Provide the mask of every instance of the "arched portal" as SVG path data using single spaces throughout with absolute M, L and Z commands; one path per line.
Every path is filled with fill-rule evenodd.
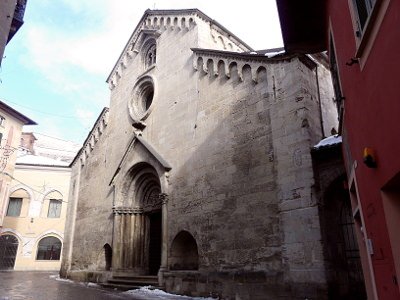
M 114 234 L 116 241 L 113 251 L 113 269 L 132 272 L 138 275 L 157 275 L 161 265 L 162 237 L 162 214 L 161 210 L 162 206 L 161 187 L 159 177 L 154 167 L 146 163 L 142 163 L 135 166 L 129 171 L 121 187 L 121 196 L 117 204 L 114 208 L 115 224 L 115 229 Z
M 10 270 L 14 269 L 15 262 L 18 248 L 18 239 L 13 235 L 5 234 L 7 235 L 4 235 L 0 236 L 0 270 Z

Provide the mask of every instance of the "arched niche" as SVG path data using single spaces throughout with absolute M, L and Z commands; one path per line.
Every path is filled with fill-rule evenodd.
M 171 246 L 170 257 L 169 261 L 171 270 L 198 270 L 199 266 L 199 260 L 198 249 L 196 241 L 194 237 L 187 231 L 180 231 L 176 236 L 173 241 Z

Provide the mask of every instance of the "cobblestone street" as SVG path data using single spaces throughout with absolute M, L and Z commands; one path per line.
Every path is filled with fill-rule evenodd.
M 41 300 L 51 300 L 55 299 L 64 300 L 78 300 L 82 299 L 87 300 L 120 299 L 153 300 L 161 299 L 174 300 L 184 300 L 197 299 L 188 297 L 165 294 L 161 291 L 157 294 L 150 294 L 145 291 L 136 295 L 129 294 L 129 292 L 125 292 L 103 289 L 97 285 L 91 284 L 78 283 L 58 278 L 58 273 L 54 272 L 24 272 L 20 271 L 4 272 L 0 272 L 0 300 L 18 300 L 22 299 Z M 206 300 L 205 298 L 196 298 Z

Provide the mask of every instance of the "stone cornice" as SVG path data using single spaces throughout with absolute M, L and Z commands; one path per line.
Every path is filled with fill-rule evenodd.
M 144 212 L 143 208 L 133 207 L 124 207 L 121 206 L 117 207 L 113 207 L 112 210 L 114 214 L 134 214 L 141 214 Z
M 197 71 L 201 70 L 206 73 L 215 76 L 225 75 L 227 78 L 231 78 L 231 71 L 234 65 L 236 66 L 238 75 L 240 80 L 244 81 L 243 72 L 245 68 L 249 69 L 251 73 L 251 77 L 254 83 L 258 83 L 260 71 L 266 71 L 269 65 L 276 63 L 290 60 L 297 57 L 301 61 L 307 65 L 315 64 L 312 60 L 305 55 L 285 54 L 279 54 L 272 57 L 269 57 L 264 54 L 253 53 L 242 53 L 209 49 L 195 48 L 191 48 L 194 54 L 193 63 L 193 68 Z M 223 68 L 220 67 L 222 63 Z
M 138 51 L 137 43 L 139 40 L 141 33 L 148 34 L 156 34 L 160 35 L 164 31 L 169 29 L 176 30 L 189 30 L 194 27 L 199 20 L 210 23 L 210 29 L 221 34 L 239 49 L 239 51 L 252 51 L 253 49 L 219 23 L 209 17 L 198 9 L 184 9 L 182 10 L 146 10 L 130 37 L 106 81 L 109 85 L 109 88 L 112 89 L 116 86 L 119 79 L 121 78 L 123 69 L 125 68 L 128 60 L 134 58 Z
M 241 52 L 226 51 L 210 49 L 198 48 L 191 48 L 192 51 L 199 56 L 209 56 L 216 57 L 227 58 L 235 60 L 242 60 L 250 62 L 253 61 L 257 61 L 270 62 L 286 60 L 290 59 L 297 56 L 294 54 L 283 54 L 277 55 L 273 57 L 269 57 L 263 54 L 253 54 L 246 52 L 245 53 Z
M 87 137 L 84 142 L 82 147 L 77 154 L 71 163 L 70 166 L 71 167 L 77 162 L 80 157 L 81 164 L 84 165 L 87 157 L 92 150 L 94 149 L 94 145 L 96 144 L 108 123 L 108 118 L 109 108 L 105 107 L 104 107 L 102 111 L 98 117 Z

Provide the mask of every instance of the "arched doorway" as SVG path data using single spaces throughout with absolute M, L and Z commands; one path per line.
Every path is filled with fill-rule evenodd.
M 118 203 L 114 208 L 115 227 L 114 234 L 116 243 L 114 243 L 113 270 L 127 271 L 139 275 L 157 275 L 161 265 L 162 229 L 162 215 L 161 210 L 162 204 L 160 180 L 156 171 L 152 166 L 146 163 L 142 163 L 133 167 L 127 176 L 121 189 L 121 198 Z
M 364 281 L 360 257 L 355 231 L 349 192 L 346 188 L 346 178 L 342 176 L 331 183 L 325 192 L 323 201 L 321 207 L 321 222 L 322 236 L 326 260 L 326 265 L 328 277 L 329 292 L 329 299 L 358 300 L 362 300 L 367 299 L 365 290 Z
M 18 240 L 15 236 L 11 235 L 4 235 L 0 236 L 0 270 L 10 270 L 14 269 L 15 262 L 18 248 Z

